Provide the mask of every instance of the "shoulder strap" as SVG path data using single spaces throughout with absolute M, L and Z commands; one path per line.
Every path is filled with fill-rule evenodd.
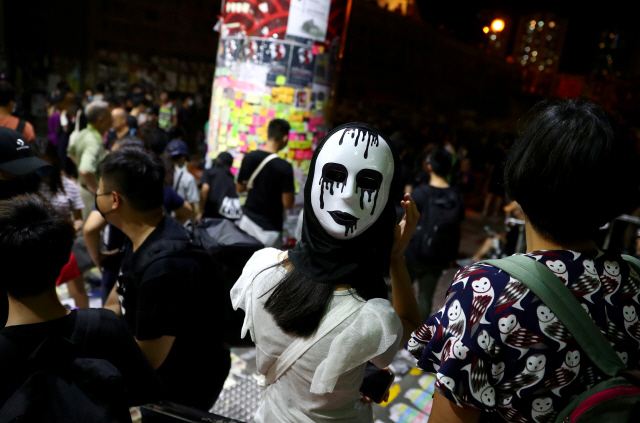
M 100 326 L 100 309 L 80 309 L 76 312 L 77 319 L 71 338 L 71 342 L 75 344 L 80 350 L 81 356 L 85 351 L 87 345 L 91 344 L 93 340 L 98 334 L 98 330 Z
M 180 173 L 177 180 L 174 184 L 174 190 L 177 192 L 182 177 L 184 173 L 184 171 Z
M 22 135 L 26 125 L 26 121 L 23 119 L 19 119 L 19 121 L 15 131 Z
M 635 257 L 628 255 L 621 255 L 622 257 L 628 265 L 632 268 L 640 275 L 640 260 Z
M 255 179 L 268 162 L 278 157 L 278 154 L 274 153 L 273 153 L 264 158 L 263 160 L 254 171 L 250 177 L 247 184 L 247 189 L 249 190 L 253 188 L 253 183 Z
M 516 255 L 501 259 L 481 261 L 504 271 L 524 284 L 542 300 L 566 327 L 582 349 L 597 367 L 611 378 L 626 368 L 599 328 L 587 314 L 578 301 L 567 287 L 547 267 L 536 260 L 522 255 Z
M 365 301 L 350 301 L 347 299 L 331 310 L 322 318 L 319 326 L 311 337 L 307 338 L 298 338 L 288 346 L 276 361 L 269 369 L 266 375 L 266 384 L 269 385 L 276 381 L 307 351 L 316 343 L 323 338 L 350 316 L 364 306 Z
M 76 114 L 75 128 L 74 131 L 79 132 L 80 130 L 80 122 L 82 113 L 82 109 L 79 109 Z

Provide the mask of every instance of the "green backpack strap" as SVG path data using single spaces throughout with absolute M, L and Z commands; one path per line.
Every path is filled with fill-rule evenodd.
M 640 275 L 640 260 L 635 257 L 628 255 L 621 255 L 622 257 L 628 265 L 632 268 Z
M 620 358 L 600 330 L 586 312 L 572 293 L 554 273 L 544 265 L 536 260 L 523 255 L 516 255 L 501 259 L 493 260 L 485 260 L 481 262 L 491 265 L 504 271 L 527 286 L 558 318 L 568 330 L 582 349 L 597 367 L 611 378 L 626 369 Z

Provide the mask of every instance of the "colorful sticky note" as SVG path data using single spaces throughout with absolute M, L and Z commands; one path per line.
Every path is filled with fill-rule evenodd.
M 308 141 L 312 141 L 313 139 L 313 133 L 311 132 L 307 132 L 306 135 L 306 140 Z
M 246 139 L 247 135 L 246 133 L 243 133 L 239 134 L 239 140 L 243 142 L 245 142 L 247 138 Z
M 248 151 L 252 151 L 257 150 L 257 143 L 255 142 L 250 142 L 248 146 Z
M 239 143 L 239 139 L 237 138 L 230 138 L 227 143 L 228 147 L 233 148 L 237 147 Z
M 249 129 L 248 133 L 253 135 L 256 134 L 256 130 L 255 126 L 250 126 Z
M 266 125 L 267 119 L 265 116 L 260 116 L 258 120 L 258 125 L 262 125 L 260 126 Z
M 269 109 L 267 115 L 267 116 L 269 119 L 273 119 L 275 116 L 276 111 L 273 109 Z
M 248 151 L 248 147 L 245 143 L 245 145 L 241 145 L 239 148 L 239 151 L 243 153 L 249 152 Z
M 243 93 L 239 91 L 237 91 L 235 96 L 236 100 L 241 100 L 243 97 Z
M 286 76 L 282 75 L 280 75 L 276 77 L 276 85 L 284 85 L 286 82 Z
M 251 104 L 259 104 L 261 100 L 259 95 L 255 94 L 247 94 L 246 98 L 246 102 L 247 102 Z
M 299 150 L 289 150 L 287 153 L 287 158 L 289 159 L 293 159 L 295 158 L 298 151 L 301 151 Z
M 314 44 L 312 47 L 312 53 L 313 55 L 317 55 L 319 54 L 319 50 L 318 46 Z
M 242 102 L 243 104 L 242 100 L 238 99 L 235 101 L 235 105 L 237 108 L 241 108 L 242 106 Z

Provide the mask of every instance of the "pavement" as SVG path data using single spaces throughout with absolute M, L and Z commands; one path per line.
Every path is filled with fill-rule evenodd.
M 426 423 L 431 410 L 435 378 L 433 374 L 424 373 L 415 367 L 416 360 L 406 350 L 400 350 L 389 367 L 397 375 L 390 391 L 389 401 L 381 404 L 373 404 L 374 423 Z M 258 383 L 259 376 L 256 371 L 255 348 L 240 348 L 231 350 L 232 367 L 222 393 L 210 412 L 247 423 L 253 422 L 253 416 L 258 407 L 263 389 Z M 485 220 L 476 211 L 468 210 L 462 225 L 462 235 L 459 257 L 471 257 L 487 237 L 486 226 L 496 229 L 501 227 L 501 219 Z M 437 310 L 442 307 L 449 286 L 459 267 L 451 267 L 443 272 L 434 295 L 432 310 Z

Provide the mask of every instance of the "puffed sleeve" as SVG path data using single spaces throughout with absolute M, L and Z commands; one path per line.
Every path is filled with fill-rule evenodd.
M 255 342 L 254 335 L 252 314 L 253 306 L 252 302 L 253 283 L 257 275 L 271 265 L 277 263 L 277 255 L 280 251 L 272 248 L 266 248 L 255 252 L 246 264 L 240 277 L 231 289 L 230 294 L 232 304 L 234 311 L 241 307 L 245 312 L 245 317 L 241 333 L 243 339 L 246 335 L 247 331 L 250 331 L 252 341 Z
M 382 368 L 388 366 L 397 352 L 402 335 L 402 323 L 389 302 L 383 299 L 371 299 L 365 304 L 353 322 L 332 341 L 327 358 L 322 361 L 316 370 L 312 382 L 310 392 L 316 394 L 322 394 L 332 392 L 340 375 L 368 361 L 372 361 L 375 365 Z

